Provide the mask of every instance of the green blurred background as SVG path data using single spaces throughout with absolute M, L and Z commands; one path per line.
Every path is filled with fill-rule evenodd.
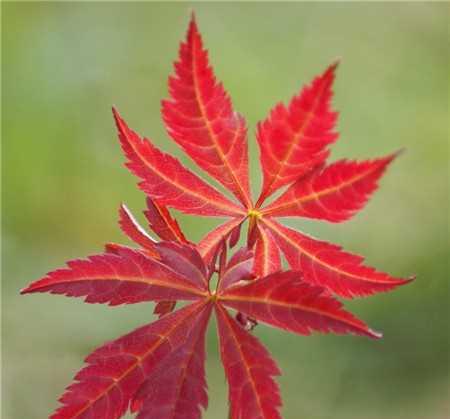
M 3 419 L 45 418 L 56 405 L 56 400 L 82 364 L 83 357 L 97 346 L 153 319 L 151 304 L 112 308 L 51 295 L 18 296 L 19 289 L 71 258 L 98 252 L 106 241 L 127 242 L 116 226 L 118 202 L 125 201 L 137 214 L 144 207 L 144 195 L 135 188 L 135 180 L 124 168 L 109 108 L 114 103 L 133 127 L 193 167 L 166 135 L 159 113 L 160 100 L 167 96 L 166 80 L 187 26 L 190 10 L 194 8 L 217 74 L 231 94 L 236 108 L 248 118 L 252 176 L 257 186 L 260 180 L 253 127 L 278 100 L 286 100 L 338 56 L 342 58 L 336 85 L 335 105 L 340 112 L 340 140 L 333 148 L 332 159 L 343 157 L 375 157 L 406 146 L 407 152 L 390 169 L 375 197 L 363 212 L 342 226 L 288 219 L 289 224 L 367 256 L 368 263 L 399 276 L 417 275 L 418 281 L 395 292 L 349 303 L 348 307 L 386 335 L 379 343 L 350 336 L 325 336 L 299 337 L 259 326 L 255 333 L 266 343 L 284 372 L 280 380 L 284 402 L 284 419 L 443 419 L 449 416 L 448 309 L 448 84 L 449 78 L 448 3 L 373 4 L 361 3 L 246 4 L 242 3 L 2 3 L 3 219 Z M 205 419 L 226 419 L 227 389 L 217 354 L 215 332 L 209 328 L 208 380 L 210 389 L 210 404 Z M 180 222 L 190 238 L 196 240 L 218 222 L 179 215 Z

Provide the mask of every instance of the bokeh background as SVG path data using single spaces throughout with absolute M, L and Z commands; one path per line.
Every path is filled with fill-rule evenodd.
M 280 379 L 284 403 L 284 419 L 443 419 L 449 416 L 448 301 L 448 84 L 449 78 L 448 3 L 301 3 L 295 4 L 251 3 L 2 3 L 3 241 L 3 419 L 46 418 L 56 405 L 56 400 L 82 364 L 83 357 L 101 343 L 119 336 L 152 319 L 152 304 L 112 308 L 51 295 L 18 296 L 19 289 L 69 259 L 98 252 L 106 241 L 127 242 L 116 225 L 118 203 L 125 201 L 139 216 L 145 199 L 124 167 L 109 108 L 114 103 L 133 127 L 193 167 L 166 135 L 159 113 L 160 100 L 167 96 L 166 80 L 187 26 L 190 10 L 194 8 L 217 74 L 231 94 L 236 108 L 248 118 L 252 178 L 259 188 L 258 152 L 254 138 L 254 127 L 277 101 L 286 100 L 337 57 L 341 57 L 334 103 L 341 115 L 339 124 L 340 140 L 333 148 L 332 159 L 374 157 L 405 147 L 408 151 L 392 166 L 371 203 L 355 219 L 340 225 L 289 220 L 288 224 L 366 256 L 368 263 L 398 276 L 417 274 L 417 282 L 395 292 L 349 303 L 350 308 L 374 327 L 384 331 L 384 339 L 377 342 L 349 336 L 294 336 L 261 326 L 254 332 L 265 342 L 285 373 Z M 212 326 L 209 331 L 208 379 L 211 399 L 205 419 L 227 418 L 227 388 L 217 354 L 217 340 Z M 178 216 L 189 238 L 196 240 L 219 221 Z

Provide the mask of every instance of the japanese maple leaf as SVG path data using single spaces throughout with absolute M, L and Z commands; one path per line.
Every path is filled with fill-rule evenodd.
M 253 280 L 253 252 L 246 248 L 239 249 L 227 262 L 227 249 L 224 239 L 209 263 L 205 263 L 195 246 L 187 242 L 180 229 L 164 207 L 149 201 L 148 217 L 150 226 L 158 235 L 170 237 L 172 241 L 156 242 L 135 220 L 124 205 L 120 210 L 120 227 L 139 247 L 135 248 L 109 243 L 104 253 L 68 262 L 67 267 L 49 273 L 23 290 L 22 293 L 46 292 L 84 298 L 86 303 L 104 303 L 112 306 L 142 302 L 186 301 L 187 305 L 98 348 L 86 358 L 86 366 L 75 375 L 75 379 L 60 399 L 62 405 L 51 415 L 51 419 L 113 419 L 121 417 L 129 410 L 139 419 L 199 419 L 208 402 L 205 374 L 205 335 L 211 314 L 214 310 L 217 321 L 221 357 L 229 387 L 230 419 L 280 419 L 281 397 L 274 377 L 281 373 L 266 348 L 236 320 L 228 313 L 230 308 L 239 311 L 242 315 L 281 329 L 303 335 L 316 331 L 325 333 L 352 334 L 378 338 L 379 334 L 368 328 L 366 324 L 343 309 L 341 304 L 324 289 L 304 281 L 300 271 L 279 272 Z M 210 281 L 213 272 L 218 272 L 217 286 L 213 290 Z
M 280 250 L 293 269 L 301 271 L 305 282 L 322 286 L 340 297 L 366 296 L 395 288 L 411 279 L 397 278 L 364 265 L 362 257 L 346 252 L 339 247 L 284 226 L 277 221 L 279 217 L 296 216 L 336 223 L 345 221 L 361 210 L 377 187 L 378 181 L 398 153 L 375 159 L 362 161 L 341 160 L 327 165 L 328 147 L 335 142 L 338 136 L 334 129 L 338 114 L 331 109 L 332 89 L 337 63 L 333 64 L 295 96 L 287 106 L 280 104 L 276 105 L 267 119 L 257 125 L 257 133 L 263 182 L 259 197 L 254 205 L 250 191 L 248 173 L 247 128 L 244 118 L 233 110 L 231 101 L 222 84 L 216 80 L 194 17 L 192 17 L 185 42 L 180 45 L 179 58 L 174 67 L 175 73 L 169 79 L 170 98 L 162 102 L 162 115 L 169 135 L 194 161 L 197 165 L 229 191 L 236 200 L 227 197 L 186 168 L 175 158 L 162 152 L 148 139 L 143 139 L 129 127 L 114 108 L 114 115 L 122 148 L 126 156 L 128 168 L 141 179 L 139 186 L 147 195 L 161 204 L 196 216 L 228 217 L 227 221 L 206 235 L 197 246 L 207 264 L 224 236 L 237 243 L 243 222 L 248 220 L 248 246 L 255 249 L 255 275 L 262 276 L 279 271 L 281 266 Z M 266 204 L 267 198 L 285 186 L 285 191 L 270 203 Z
M 280 372 L 266 349 L 248 330 L 258 322 L 303 335 L 317 332 L 361 335 L 376 338 L 381 336 L 345 310 L 334 295 L 346 297 L 364 296 L 391 289 L 409 280 L 392 277 L 361 264 L 363 258 L 344 252 L 339 248 L 283 226 L 274 217 L 299 216 L 335 222 L 345 221 L 364 206 L 386 168 L 397 154 L 364 162 L 340 161 L 327 165 L 328 147 L 338 137 L 333 131 L 336 115 L 330 108 L 331 88 L 336 65 L 331 66 L 292 100 L 288 107 L 277 105 L 266 120 L 258 125 L 257 138 L 260 147 L 263 182 L 261 194 L 254 205 L 250 194 L 245 120 L 232 109 L 231 102 L 222 85 L 215 80 L 194 17 L 169 84 L 171 98 L 163 103 L 163 117 L 170 135 L 198 165 L 235 196 L 229 198 L 186 168 L 178 161 L 132 131 L 114 109 L 114 114 L 128 168 L 141 179 L 140 186 L 148 196 L 145 214 L 150 228 L 163 240 L 158 242 L 143 229 L 124 205 L 120 207 L 119 225 L 138 248 L 108 243 L 104 253 L 68 262 L 67 267 L 53 271 L 24 289 L 22 293 L 47 292 L 85 298 L 85 302 L 115 305 L 153 301 L 159 319 L 99 348 L 86 358 L 87 365 L 75 376 L 75 381 L 60 399 L 62 406 L 50 417 L 54 419 L 73 418 L 119 419 L 128 409 L 140 418 L 199 419 L 207 403 L 204 367 L 206 330 L 212 311 L 217 319 L 221 356 L 229 386 L 230 419 L 280 419 L 281 398 L 274 379 Z M 193 215 L 230 218 L 195 245 L 188 241 L 169 211 L 168 206 Z M 227 253 L 239 240 L 242 225 L 248 219 L 247 245 L 228 259 Z M 280 249 L 293 270 L 281 272 Z M 277 198 L 267 205 L 265 200 L 282 187 L 286 187 Z M 211 278 L 217 272 L 217 287 L 211 287 Z M 174 311 L 177 301 L 186 302 L 183 307 Z M 229 314 L 229 308 L 237 312 L 236 319 Z

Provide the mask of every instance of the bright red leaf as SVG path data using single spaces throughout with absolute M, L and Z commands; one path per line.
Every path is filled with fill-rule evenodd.
M 169 134 L 186 152 L 197 164 L 233 193 L 246 207 L 251 205 L 248 176 L 248 156 L 246 135 L 247 131 L 244 119 L 233 110 L 231 102 L 221 83 L 217 82 L 208 61 L 208 55 L 205 49 L 194 18 L 190 22 L 186 42 L 180 45 L 179 61 L 174 64 L 175 74 L 169 78 L 170 100 L 163 101 L 162 112 Z
M 283 226 L 275 221 L 265 220 L 266 224 L 278 239 L 278 243 L 292 268 L 299 270 L 303 273 L 305 281 L 325 287 L 339 296 L 350 298 L 354 296 L 364 296 L 393 289 L 410 281 L 409 279 L 394 278 L 373 268 L 362 265 L 363 258 L 343 251 L 339 246 L 320 241 Z
M 286 190 L 278 199 L 263 210 L 264 216 L 300 216 L 309 218 L 326 220 L 332 222 L 343 222 L 352 216 L 364 206 L 369 198 L 371 193 L 376 190 L 378 179 L 382 176 L 388 165 L 398 154 L 394 154 L 383 158 L 359 162 L 342 160 L 332 164 L 323 170 L 315 171 L 307 178 L 297 181 Z
M 255 260 L 254 267 L 255 275 L 258 277 L 266 276 L 277 271 L 281 270 L 281 263 L 280 252 L 276 241 L 269 229 L 268 229 L 261 223 L 257 226 L 259 235 L 255 247 Z
M 164 205 L 171 206 L 189 214 L 216 216 L 236 215 L 243 214 L 244 210 L 231 202 L 220 193 L 186 168 L 176 159 L 171 156 L 160 151 L 148 140 L 141 139 L 138 135 L 127 126 L 116 110 L 113 110 L 123 151 L 129 160 L 127 166 L 134 174 L 142 179 L 139 185 L 144 192 Z
M 184 243 L 188 243 L 176 220 L 171 216 L 167 208 L 148 197 L 147 198 L 147 208 L 144 212 L 150 227 L 162 240 L 172 241 L 176 241 Z
M 338 115 L 331 109 L 332 85 L 334 80 L 337 62 L 328 68 L 324 73 L 303 89 L 301 93 L 293 98 L 288 107 L 278 104 L 271 112 L 269 118 L 258 124 L 257 138 L 260 148 L 260 157 L 264 178 L 262 191 L 258 201 L 257 207 L 270 195 L 282 186 L 292 183 L 319 164 L 323 163 L 329 154 L 327 147 L 337 139 L 337 134 L 333 131 Z
M 257 134 L 263 178 L 262 189 L 256 204 L 252 204 L 248 186 L 247 149 L 244 120 L 232 110 L 231 102 L 221 83 L 216 80 L 195 21 L 191 20 L 185 43 L 181 43 L 179 59 L 175 66 L 175 75 L 169 78 L 170 99 L 163 102 L 163 117 L 170 135 L 200 167 L 220 182 L 240 200 L 241 205 L 234 203 L 181 166 L 178 161 L 162 153 L 147 141 L 143 141 L 116 115 L 122 146 L 129 160 L 128 167 L 143 180 L 140 185 L 150 198 L 187 213 L 205 216 L 228 216 L 233 217 L 206 235 L 197 247 L 206 261 L 210 259 L 224 237 L 236 244 L 240 234 L 242 223 L 247 220 L 249 225 L 247 245 L 257 252 L 254 270 L 259 275 L 266 275 L 279 268 L 280 232 L 271 231 L 271 220 L 276 217 L 297 216 L 333 222 L 343 222 L 360 211 L 377 188 L 380 179 L 388 166 L 398 153 L 383 158 L 358 162 L 343 160 L 327 165 L 326 160 L 329 154 L 329 147 L 338 137 L 335 128 L 337 116 L 331 105 L 337 63 L 332 64 L 294 97 L 287 106 L 280 104 L 276 105 L 267 119 L 258 124 Z M 306 281 L 325 285 L 342 297 L 364 296 L 387 290 L 406 281 L 381 273 L 387 285 L 352 287 L 353 283 L 344 281 L 329 286 L 328 268 L 315 270 L 306 269 L 302 272 Z M 303 269 L 293 261 L 304 257 L 299 247 L 293 246 L 287 259 L 293 269 Z M 333 271 L 339 271 L 344 262 L 335 251 L 333 258 L 327 258 L 327 265 Z M 265 199 L 284 186 L 288 186 L 287 190 L 273 202 L 264 207 Z
M 281 373 L 262 344 L 249 331 L 259 322 L 302 335 L 314 332 L 363 335 L 374 339 L 381 336 L 343 308 L 334 295 L 345 297 L 365 296 L 392 289 L 409 281 L 394 277 L 363 265 L 363 258 L 343 251 L 340 247 L 313 238 L 279 224 L 274 217 L 298 216 L 335 222 L 346 221 L 365 205 L 395 154 L 380 159 L 358 162 L 343 160 L 327 165 L 328 147 L 338 138 L 335 129 L 337 113 L 330 107 L 336 64 L 332 65 L 290 101 L 288 106 L 279 103 L 257 129 L 263 184 L 257 203 L 253 206 L 248 179 L 247 129 L 243 117 L 236 113 L 222 84 L 216 80 L 196 23 L 193 18 L 169 83 L 170 98 L 163 102 L 162 113 L 169 134 L 198 165 L 235 196 L 229 198 L 129 128 L 115 109 L 114 115 L 121 145 L 127 160 L 126 166 L 140 179 L 139 185 L 147 196 L 146 217 L 150 228 L 163 241 L 157 242 L 140 226 L 125 205 L 120 206 L 119 221 L 121 229 L 138 247 L 108 243 L 103 254 L 68 262 L 67 268 L 53 271 L 23 290 L 24 294 L 42 292 L 85 298 L 85 302 L 115 305 L 152 301 L 157 303 L 154 310 L 161 318 L 95 350 L 60 400 L 62 404 L 51 417 L 55 419 L 116 419 L 131 411 L 137 418 L 178 419 L 200 419 L 207 404 L 205 373 L 205 336 L 212 309 L 217 317 L 220 351 L 229 387 L 230 419 L 280 419 L 281 398 L 274 377 Z M 187 240 L 167 207 L 198 216 L 229 217 L 196 245 Z M 229 250 L 237 244 L 245 221 L 249 224 L 246 244 L 228 258 Z M 265 200 L 282 187 L 287 189 L 264 208 Z M 282 272 L 281 252 L 293 270 Z M 188 304 L 171 314 L 180 300 Z M 228 314 L 227 307 L 237 311 L 236 320 Z M 215 288 L 210 278 L 216 273 L 218 277 Z

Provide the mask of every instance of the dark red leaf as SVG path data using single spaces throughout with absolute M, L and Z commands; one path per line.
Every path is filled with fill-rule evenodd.
M 230 259 L 228 263 L 223 271 L 219 280 L 218 290 L 225 289 L 233 285 L 238 283 L 239 281 L 248 280 L 254 278 L 253 271 L 253 252 L 244 247 L 235 253 Z
M 207 288 L 208 283 L 207 278 L 208 271 L 200 255 L 194 247 L 188 244 L 164 241 L 155 245 L 160 257 L 161 262 L 171 267 L 174 271 L 178 273 L 200 288 Z
M 230 317 L 226 310 L 216 304 L 216 312 L 221 356 L 229 386 L 230 414 L 230 419 L 282 419 L 279 410 L 281 403 L 278 387 L 272 377 L 280 375 L 279 369 L 264 346 L 252 335 L 247 332 Z
M 88 419 L 99 418 L 116 419 L 125 414 L 134 395 L 141 385 L 160 364 L 176 350 L 182 346 L 192 331 L 206 322 L 209 317 L 210 307 L 201 301 L 190 305 L 151 324 L 141 327 L 130 333 L 97 349 L 85 359 L 87 366 L 77 373 L 74 383 L 68 387 L 60 401 L 63 405 L 52 415 L 51 419 Z
M 129 304 L 145 301 L 178 300 L 195 300 L 203 297 L 206 293 L 199 284 L 195 284 L 156 260 L 149 259 L 136 250 L 121 249 L 120 255 L 110 253 L 92 256 L 85 260 L 74 260 L 67 263 L 68 268 L 50 272 L 46 277 L 33 283 L 20 292 L 23 294 L 39 292 L 47 292 L 75 297 L 86 297 L 85 301 L 89 303 L 107 303 L 111 305 Z
M 232 219 L 220 225 L 216 228 L 210 232 L 198 243 L 197 248 L 199 252 L 204 260 L 206 264 L 209 264 L 218 246 L 223 239 L 227 239 L 232 231 L 243 222 L 243 219 L 237 218 L 232 218 Z
M 175 309 L 176 305 L 176 301 L 161 301 L 156 304 L 153 313 L 161 317 L 169 313 L 170 313 Z
M 313 331 L 328 333 L 332 332 L 340 334 L 352 333 L 378 339 L 382 335 L 372 330 L 363 322 L 342 309 L 342 304 L 332 297 L 323 295 L 323 288 L 311 285 L 301 281 L 301 272 L 287 271 L 273 274 L 251 282 L 247 285 L 228 288 L 218 297 L 223 304 L 247 315 L 257 320 L 279 328 L 304 335 L 308 335 Z
M 201 419 L 201 407 L 206 408 L 208 403 L 207 388 L 205 377 L 205 335 L 212 307 L 210 303 L 200 318 L 196 319 L 196 323 L 192 325 L 186 340 L 178 349 L 174 350 L 166 358 L 151 374 L 144 384 L 140 387 L 134 398 L 131 411 L 139 411 L 137 419 L 157 418 L 184 419 Z
M 237 244 L 240 238 L 242 223 L 233 228 L 233 229 L 230 234 L 229 243 L 229 247 L 232 248 Z

